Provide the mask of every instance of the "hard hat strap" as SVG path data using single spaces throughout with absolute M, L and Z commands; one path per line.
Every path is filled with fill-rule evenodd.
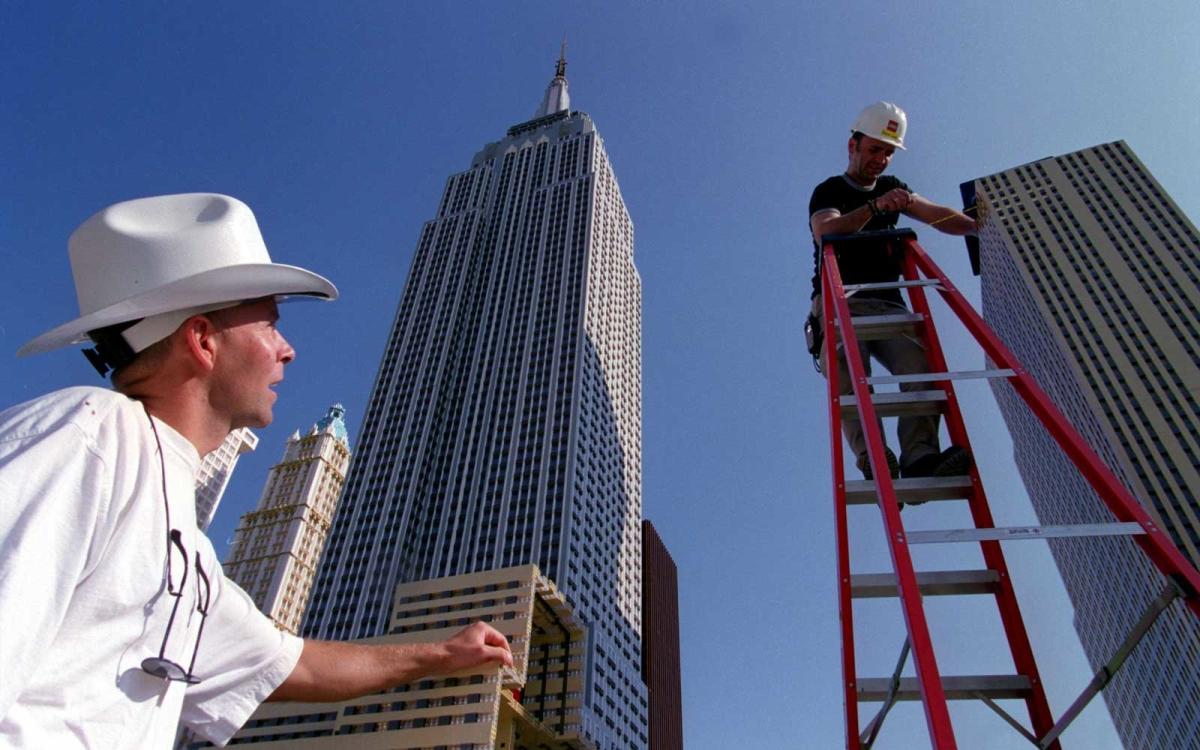
M 133 361 L 137 354 L 122 335 L 123 331 L 141 321 L 138 319 L 94 330 L 88 332 L 88 337 L 97 345 L 93 348 L 83 350 L 83 354 L 103 378 L 110 371 L 115 371 Z

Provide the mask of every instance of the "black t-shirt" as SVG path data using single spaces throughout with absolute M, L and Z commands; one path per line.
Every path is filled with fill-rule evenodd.
M 861 243 L 846 244 L 838 249 L 838 267 L 844 284 L 885 282 L 896 280 L 901 272 L 899 261 L 891 256 L 886 243 L 881 241 L 865 241 Z M 810 200 L 809 217 L 822 210 L 833 209 L 844 215 L 896 188 L 909 189 L 907 185 L 897 178 L 890 175 L 879 176 L 873 189 L 867 190 L 856 185 L 843 175 L 837 175 L 826 180 L 816 187 Z M 895 211 L 871 218 L 861 231 L 894 229 L 900 214 Z M 814 251 L 813 298 L 820 294 L 821 284 L 819 271 L 821 255 L 818 239 L 813 237 Z M 859 291 L 856 296 L 880 298 L 902 303 L 902 297 L 899 290 Z

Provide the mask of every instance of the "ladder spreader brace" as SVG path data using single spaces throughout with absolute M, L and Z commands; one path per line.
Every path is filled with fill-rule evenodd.
M 869 750 L 895 700 L 921 699 L 933 748 L 947 750 L 957 747 L 947 705 L 949 699 L 980 699 L 1039 749 L 1060 750 L 1059 736 L 1093 697 L 1105 686 L 1161 613 L 1178 597 L 1200 618 L 1200 576 L 1108 467 L 1100 459 L 953 284 L 931 260 L 909 229 L 824 237 L 821 274 L 824 342 L 842 342 L 854 395 L 841 396 L 838 368 L 826 365 L 834 493 L 847 750 Z M 1005 377 L 1111 511 L 1116 524 L 996 528 L 976 467 L 965 477 L 893 480 L 889 473 L 878 416 L 943 413 L 952 444 L 971 449 L 951 380 L 966 377 Z M 1154 600 L 1121 646 L 1057 723 L 1051 714 L 1000 545 L 1000 540 L 1128 534 L 1166 578 L 1163 593 Z M 939 672 L 921 597 L 991 593 L 995 599 L 1017 674 L 943 678 Z M 899 596 L 908 634 L 893 676 L 858 679 L 855 663 L 852 599 L 876 596 Z M 880 508 L 894 574 L 853 575 L 850 570 L 847 504 L 873 503 Z M 893 253 L 902 253 L 903 281 L 843 286 L 834 251 L 836 243 L 862 240 L 888 242 Z M 963 373 L 949 372 L 925 295 L 925 288 L 935 289 L 979 344 L 996 369 Z M 928 375 L 867 377 L 857 342 L 897 335 L 917 336 L 923 341 L 930 371 Z M 908 533 L 900 518 L 901 503 L 967 499 L 975 528 Z M 912 543 L 978 541 L 986 569 L 916 573 L 908 548 Z M 851 318 L 847 295 L 862 289 L 907 289 L 913 313 Z M 841 425 L 844 413 L 861 419 L 874 481 L 846 481 Z M 871 395 L 872 383 L 929 382 L 934 390 Z M 1031 731 L 1000 707 L 995 699 L 1024 699 L 1030 717 Z M 860 730 L 858 702 L 883 701 L 883 707 L 865 729 Z M 916 679 L 899 677 L 911 650 Z

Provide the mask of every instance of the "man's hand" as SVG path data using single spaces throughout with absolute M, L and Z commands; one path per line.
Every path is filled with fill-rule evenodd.
M 472 667 L 489 662 L 495 662 L 511 667 L 513 663 L 511 651 L 507 638 L 497 630 L 481 621 L 478 621 L 460 631 L 440 645 L 445 650 L 445 661 L 439 671 L 449 672 Z
M 512 666 L 512 654 L 506 637 L 484 622 L 476 622 L 441 643 L 404 644 L 338 642 L 305 640 L 300 659 L 293 671 L 267 700 L 321 702 L 340 701 L 376 692 L 436 674 L 443 674 L 493 663 Z
M 829 208 L 818 211 L 810 218 L 810 228 L 814 237 L 820 241 L 825 235 L 838 234 L 852 234 L 859 231 L 870 222 L 874 214 L 869 204 L 864 204 L 844 215 L 835 209 Z M 918 197 L 902 188 L 895 188 L 871 201 L 878 212 L 894 212 L 905 211 Z
M 898 212 L 906 210 L 912 201 L 912 194 L 903 188 L 895 188 L 880 196 L 874 200 L 877 210 L 884 212 Z

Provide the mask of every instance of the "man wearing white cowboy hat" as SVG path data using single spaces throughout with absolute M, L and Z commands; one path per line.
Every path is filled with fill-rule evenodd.
M 374 692 L 424 676 L 495 662 L 512 664 L 505 636 L 479 622 L 441 643 L 412 646 L 335 643 L 300 639 L 275 629 L 238 587 L 224 578 L 211 544 L 196 527 L 193 482 L 201 456 L 216 448 L 233 428 L 269 424 L 277 384 L 295 353 L 276 328 L 278 298 L 292 294 L 334 300 L 338 292 L 328 280 L 304 269 L 272 263 L 252 212 L 241 202 L 219 194 L 189 194 L 147 198 L 116 204 L 95 215 L 72 234 L 69 247 L 81 316 L 25 344 L 22 355 L 91 340 L 88 357 L 103 375 L 111 367 L 115 390 L 89 387 L 67 388 L 0 412 L 0 746 L 34 748 L 168 748 L 180 723 L 222 745 L 264 699 L 330 701 Z
M 820 274 L 822 236 L 894 229 L 901 213 L 952 235 L 974 234 L 976 222 L 959 211 L 934 203 L 913 192 L 899 178 L 884 174 L 897 148 L 903 150 L 907 126 L 906 112 L 890 102 L 877 102 L 866 107 L 852 125 L 847 147 L 848 165 L 844 173 L 825 180 L 814 189 L 808 209 L 814 249 L 813 296 L 809 322 L 819 332 L 823 313 Z M 890 449 L 884 448 L 890 475 L 912 477 L 957 475 L 968 473 L 973 459 L 965 449 L 953 445 L 942 452 L 939 448 L 937 416 L 901 416 L 897 428 L 901 451 L 899 461 Z M 838 266 L 844 284 L 896 281 L 901 271 L 898 259 L 891 255 L 884 241 L 865 239 L 838 249 Z M 929 372 L 923 349 L 918 342 L 904 338 L 859 343 L 861 354 L 869 375 L 870 357 L 878 359 L 893 375 Z M 852 316 L 883 315 L 907 310 L 898 289 L 861 290 L 849 299 Z M 865 478 L 872 478 L 862 426 L 857 419 L 843 419 L 843 431 Z M 852 386 L 843 355 L 838 352 L 839 381 L 843 394 L 850 394 Z M 902 390 L 925 390 L 932 386 L 927 383 L 905 383 Z

